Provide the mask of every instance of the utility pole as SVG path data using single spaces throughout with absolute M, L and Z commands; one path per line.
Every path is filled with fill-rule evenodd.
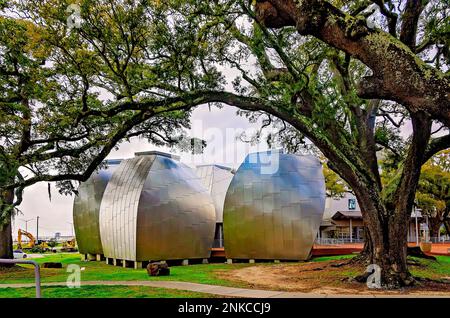
M 65 222 L 71 225 L 71 231 L 72 237 L 74 237 L 73 224 L 72 222 Z
M 36 232 L 36 239 L 38 245 L 39 243 L 39 216 L 37 216 Z
M 21 221 L 25 222 L 25 231 L 28 232 L 27 224 L 28 222 L 33 220 L 34 219 L 29 219 L 27 220 L 21 219 Z

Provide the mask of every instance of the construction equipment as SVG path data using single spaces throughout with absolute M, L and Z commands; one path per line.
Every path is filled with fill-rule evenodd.
M 30 249 L 36 246 L 36 240 L 34 236 L 30 233 L 26 231 L 19 229 L 18 232 L 18 243 L 17 248 L 20 249 Z M 22 236 L 24 236 L 28 237 L 29 241 L 28 244 L 22 244 Z
M 63 242 L 62 246 L 61 251 L 68 252 L 73 252 L 77 251 L 76 244 L 76 240 L 74 237 L 74 239 Z
M 43 252 L 47 251 L 50 249 L 48 245 L 45 241 L 41 241 L 37 242 L 36 238 L 30 233 L 26 231 L 19 229 L 18 232 L 18 242 L 17 249 L 25 250 L 36 249 Z M 28 244 L 22 244 L 22 236 L 26 236 L 29 240 Z

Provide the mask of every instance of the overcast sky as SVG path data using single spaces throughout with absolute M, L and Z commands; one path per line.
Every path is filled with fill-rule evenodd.
M 248 153 L 267 150 L 268 148 L 265 142 L 254 145 L 240 141 L 236 137 L 245 129 L 248 137 L 261 125 L 249 123 L 247 119 L 236 114 L 237 108 L 226 106 L 220 109 L 214 107 L 210 109 L 206 106 L 199 106 L 193 113 L 191 118 L 192 128 L 188 135 L 206 140 L 208 144 L 201 155 L 192 155 L 154 146 L 141 139 L 135 138 L 130 142 L 123 143 L 118 150 L 113 151 L 107 158 L 112 159 L 124 159 L 133 157 L 135 152 L 157 150 L 179 155 L 182 162 L 194 167 L 201 164 L 217 163 L 237 169 Z M 25 189 L 24 199 L 20 207 L 21 214 L 17 215 L 13 221 L 13 237 L 17 238 L 17 228 L 26 229 L 26 220 L 28 220 L 27 230 L 36 236 L 36 217 L 39 216 L 39 236 L 53 236 L 57 231 L 64 235 L 72 235 L 73 229 L 72 209 L 74 196 L 61 196 L 52 185 L 52 201 L 49 200 L 48 195 L 47 183 L 39 183 Z M 218 68 L 228 80 L 226 86 L 227 90 L 233 91 L 232 80 L 240 73 L 233 69 Z M 406 138 L 412 131 L 409 121 L 401 130 L 401 134 Z M 243 67 L 250 72 L 254 69 L 255 58 L 250 58 Z
M 222 109 L 214 108 L 209 109 L 205 106 L 201 106 L 193 112 L 191 119 L 192 129 L 188 132 L 191 136 L 206 140 L 208 144 L 202 155 L 192 155 L 188 153 L 182 153 L 168 149 L 156 147 L 141 139 L 135 138 L 130 142 L 123 143 L 118 150 L 114 151 L 109 155 L 107 159 L 124 159 L 133 157 L 135 152 L 153 150 L 168 152 L 181 156 L 181 161 L 193 167 L 197 165 L 213 163 L 220 164 L 237 169 L 248 153 L 267 150 L 267 146 L 265 142 L 253 145 L 243 142 L 236 138 L 244 129 L 250 133 L 259 126 L 249 123 L 247 119 L 236 114 L 237 109 L 226 105 Z M 48 199 L 47 183 L 40 183 L 29 187 L 25 190 L 23 202 L 20 207 L 22 214 L 16 216 L 13 222 L 13 235 L 16 239 L 18 228 L 25 229 L 25 220 L 29 220 L 27 226 L 28 231 L 36 236 L 36 217 L 39 216 L 39 236 L 53 236 L 57 231 L 64 235 L 72 235 L 73 231 L 72 209 L 74 196 L 61 196 L 52 185 L 52 201 Z M 411 126 L 408 122 L 402 129 L 402 135 L 405 137 L 411 133 Z
M 181 153 L 163 148 L 156 147 L 141 139 L 134 138 L 130 143 L 123 143 L 117 151 L 113 151 L 107 158 L 112 159 L 124 159 L 133 157 L 135 152 L 141 151 L 156 150 L 177 154 L 181 156 L 181 161 L 192 166 L 210 163 L 215 163 L 237 168 L 249 152 L 267 150 L 265 142 L 253 146 L 236 139 L 240 131 L 246 129 L 256 129 L 257 125 L 249 123 L 247 119 L 236 115 L 236 108 L 227 106 L 221 109 L 211 107 L 211 111 L 205 106 L 201 106 L 194 111 L 192 117 L 192 128 L 190 132 L 191 136 L 204 139 L 208 144 L 202 155 L 193 155 L 186 153 Z M 17 237 L 17 228 L 25 229 L 25 220 L 30 220 L 27 225 L 28 231 L 36 236 L 36 217 L 39 216 L 39 236 L 53 236 L 57 231 L 64 235 L 71 235 L 73 229 L 72 216 L 73 196 L 61 196 L 52 185 L 52 199 L 50 203 L 48 196 L 47 183 L 40 183 L 25 189 L 23 204 L 19 207 L 23 214 L 16 216 L 13 222 L 13 236 Z

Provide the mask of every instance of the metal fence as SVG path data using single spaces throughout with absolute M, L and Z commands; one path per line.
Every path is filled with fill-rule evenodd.
M 349 239 L 351 238 L 317 238 L 315 242 L 315 244 L 322 245 L 328 245 L 347 244 L 358 243 L 362 243 L 365 241 L 361 238 L 357 239 L 358 238 Z
M 41 288 L 40 283 L 41 285 L 40 278 L 40 269 L 39 265 L 35 261 L 27 260 L 6 259 L 0 259 L 0 264 L 30 264 L 34 266 L 35 270 L 35 276 L 36 294 L 36 298 L 41 298 Z
M 337 245 L 342 244 L 363 243 L 364 241 L 365 240 L 361 238 L 359 239 L 354 238 L 350 240 L 350 238 L 317 238 L 315 242 L 315 244 L 320 245 Z M 446 236 L 435 237 L 431 237 L 429 240 L 430 242 L 440 244 L 438 243 L 446 244 L 450 243 L 450 236 L 444 235 Z M 414 238 L 409 237 L 407 241 L 411 243 L 416 242 L 415 238 Z M 425 241 L 423 238 L 419 237 L 419 242 Z
M 435 237 L 430 237 L 430 241 L 433 243 L 450 243 L 450 236 L 446 235 L 445 236 Z

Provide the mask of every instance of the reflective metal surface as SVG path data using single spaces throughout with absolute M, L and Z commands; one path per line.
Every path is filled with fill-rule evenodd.
M 166 260 L 197 258 L 206 258 L 210 256 L 210 248 L 213 240 L 215 223 L 215 214 L 213 202 L 207 191 L 191 168 L 167 156 L 142 153 L 134 158 L 123 161 L 112 177 L 106 189 L 100 210 L 100 230 L 104 253 L 106 257 L 133 261 Z
M 226 194 L 230 183 L 233 177 L 232 169 L 230 168 L 218 165 L 200 165 L 202 166 L 197 166 L 196 171 L 197 174 L 200 178 L 203 184 L 209 191 L 213 200 L 215 208 L 216 214 L 216 223 L 223 223 L 223 206 Z
M 85 182 L 81 183 L 78 189 L 78 195 L 74 197 L 73 214 L 73 220 L 78 247 L 81 254 L 103 254 L 100 236 L 99 219 L 99 214 L 100 206 L 105 189 L 113 173 L 120 163 L 120 160 L 108 160 L 107 163 L 108 164 L 107 169 L 103 169 L 94 174 Z
M 314 156 L 300 156 L 289 154 L 273 154 L 277 160 L 278 169 L 269 174 L 270 169 L 264 168 L 264 161 L 258 155 L 267 153 L 249 154 L 237 171 L 228 189 L 224 205 L 224 236 L 226 257 L 234 259 L 264 259 L 287 260 L 304 260 L 308 257 L 321 222 L 325 204 L 325 183 L 320 162 Z

